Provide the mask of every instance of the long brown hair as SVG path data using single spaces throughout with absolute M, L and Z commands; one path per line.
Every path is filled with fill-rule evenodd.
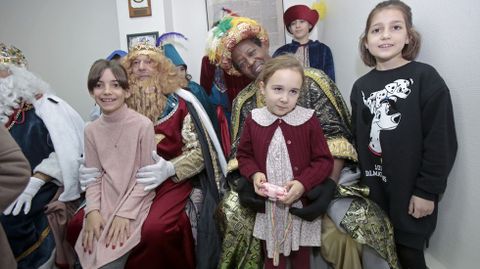
M 402 51 L 402 57 L 407 60 L 414 60 L 417 56 L 419 52 L 421 44 L 421 37 L 419 33 L 414 29 L 413 24 L 411 8 L 403 2 L 399 0 L 390 0 L 379 3 L 375 7 L 370 13 L 367 19 L 364 31 L 361 36 L 359 42 L 359 46 L 361 58 L 364 63 L 368 66 L 372 67 L 376 65 L 376 59 L 368 50 L 365 45 L 367 41 L 368 32 L 373 18 L 377 13 L 385 9 L 395 9 L 401 12 L 404 18 L 406 26 L 407 34 L 409 38 L 409 43 L 405 45 Z
M 129 89 L 129 85 L 128 80 L 127 73 L 123 66 L 118 63 L 114 61 L 110 61 L 102 59 L 99 59 L 93 63 L 91 67 L 88 75 L 87 86 L 90 93 L 92 93 L 95 87 L 106 69 L 110 69 L 121 87 L 126 91 Z

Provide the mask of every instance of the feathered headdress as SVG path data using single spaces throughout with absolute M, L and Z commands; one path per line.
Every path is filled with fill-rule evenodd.
M 161 49 L 166 57 L 170 59 L 172 63 L 176 66 L 182 65 L 187 66 L 173 44 L 170 42 L 172 39 L 179 38 L 184 40 L 188 40 L 188 38 L 182 34 L 177 32 L 169 32 L 162 34 L 156 41 L 156 46 Z
M 241 75 L 233 66 L 231 60 L 231 53 L 234 47 L 243 40 L 256 37 L 265 45 L 269 46 L 269 38 L 264 28 L 254 20 L 245 17 L 227 16 L 220 20 L 218 24 L 209 31 L 207 39 L 206 54 L 211 62 L 218 65 L 226 72 L 231 75 L 239 76 Z
M 225 12 L 224 16 L 228 15 L 231 16 L 239 16 L 238 14 L 234 12 L 230 9 L 223 7 L 222 6 L 222 11 Z
M 177 32 L 167 32 L 158 37 L 156 41 L 156 46 L 159 47 L 160 47 L 168 40 L 176 38 L 180 38 L 186 40 L 188 40 L 188 38 L 182 34 Z

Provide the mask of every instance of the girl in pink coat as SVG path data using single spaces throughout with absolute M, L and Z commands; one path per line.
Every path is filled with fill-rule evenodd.
M 155 148 L 153 124 L 148 118 L 128 108 L 124 100 L 130 96 L 127 74 L 124 68 L 114 61 L 98 60 L 92 65 L 88 78 L 88 87 L 90 94 L 102 111 L 102 116 L 85 127 L 85 163 L 87 167 L 96 167 L 102 172 L 99 180 L 87 187 L 84 225 L 75 246 L 82 268 L 123 268 L 130 252 L 140 241 L 140 234 L 142 225 L 146 217 L 155 194 L 150 191 L 145 191 L 144 186 L 136 183 L 135 174 L 139 168 L 153 163 L 151 155 Z

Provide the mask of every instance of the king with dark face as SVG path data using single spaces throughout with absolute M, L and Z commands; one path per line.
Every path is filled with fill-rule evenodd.
M 258 38 L 250 38 L 242 41 L 235 46 L 232 51 L 232 61 L 233 67 L 237 69 L 241 73 L 246 76 L 252 79 L 256 79 L 260 73 L 263 69 L 263 64 L 272 57 L 268 53 L 268 48 L 266 44 L 262 44 Z

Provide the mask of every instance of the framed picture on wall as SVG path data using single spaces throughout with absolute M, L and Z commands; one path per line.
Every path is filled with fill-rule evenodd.
M 154 46 L 156 45 L 156 41 L 159 35 L 158 31 L 154 32 L 149 32 L 141 33 L 129 34 L 125 37 L 127 37 L 127 42 L 129 52 L 131 47 L 132 47 L 139 42 L 147 42 L 153 45 Z
M 139 17 L 150 16 L 152 15 L 151 8 L 151 4 L 150 0 L 128 0 L 129 6 L 129 17 Z

